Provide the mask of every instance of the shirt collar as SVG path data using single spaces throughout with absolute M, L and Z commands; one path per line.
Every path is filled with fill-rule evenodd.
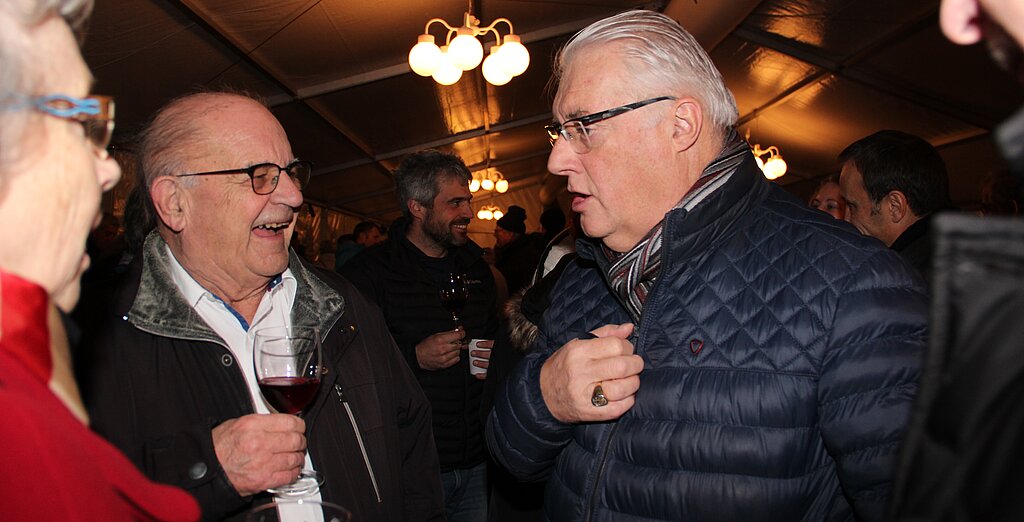
M 202 299 L 207 296 L 222 302 L 221 298 L 204 288 L 197 282 L 192 277 L 176 259 L 169 246 L 165 245 L 170 265 L 171 276 L 175 285 L 179 290 L 190 307 L 195 308 Z M 271 292 L 281 289 L 293 290 L 298 286 L 290 268 L 271 280 L 267 286 L 267 291 Z

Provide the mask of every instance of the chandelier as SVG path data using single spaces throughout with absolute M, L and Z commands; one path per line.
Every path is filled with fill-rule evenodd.
M 494 190 L 499 193 L 505 193 L 509 187 L 509 183 L 497 169 L 489 167 L 483 170 L 472 173 L 472 179 L 469 184 L 470 192 L 475 193 L 482 189 L 486 191 Z
M 521 74 L 528 68 L 530 57 L 526 48 L 515 34 L 511 22 L 505 18 L 499 18 L 486 27 L 480 27 L 480 20 L 466 11 L 462 27 L 455 28 L 439 17 L 427 21 L 424 32 L 409 52 L 409 65 L 417 75 L 430 76 L 440 85 L 452 85 L 461 78 L 463 71 L 471 70 L 483 62 L 482 75 L 488 83 L 498 86 L 508 83 L 512 78 Z M 437 22 L 447 29 L 444 46 L 437 47 L 434 36 L 429 33 L 431 25 Z M 496 44 L 491 47 L 487 59 L 483 57 L 483 46 L 477 37 L 493 32 Z M 508 25 L 509 33 L 503 38 L 495 27 L 502 22 Z
M 501 219 L 504 215 L 500 208 L 494 205 L 485 205 L 479 210 L 477 214 L 477 218 L 484 220 L 496 220 Z

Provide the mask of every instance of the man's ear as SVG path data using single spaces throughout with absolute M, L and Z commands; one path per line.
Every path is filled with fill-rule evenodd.
M 427 212 L 427 208 L 419 202 L 414 199 L 409 199 L 407 202 L 407 207 L 409 208 L 411 215 L 415 218 L 420 220 L 424 220 Z
M 185 227 L 184 196 L 184 191 L 176 178 L 168 176 L 158 177 L 153 183 L 150 192 L 156 213 L 163 224 L 175 233 L 180 232 Z
M 703 118 L 702 109 L 694 99 L 690 98 L 682 98 L 675 101 L 675 110 L 673 114 L 673 135 L 674 151 L 679 152 L 687 150 L 695 144 L 702 130 Z
M 904 193 L 898 190 L 891 190 L 883 199 L 883 208 L 892 223 L 900 223 L 911 214 L 909 203 Z

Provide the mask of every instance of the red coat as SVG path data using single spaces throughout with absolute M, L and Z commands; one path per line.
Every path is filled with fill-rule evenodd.
M 0 271 L 0 424 L 0 520 L 112 521 L 143 520 L 190 521 L 199 519 L 200 512 L 197 503 L 184 491 L 150 482 L 114 447 L 83 425 L 48 387 L 51 376 L 50 335 L 64 335 L 61 325 L 46 324 L 52 305 L 45 291 L 39 286 Z

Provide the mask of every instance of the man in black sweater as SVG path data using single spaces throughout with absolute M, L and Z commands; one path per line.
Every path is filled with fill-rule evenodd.
M 361 253 L 343 267 L 342 273 L 380 306 L 392 335 L 432 405 L 434 434 L 440 460 L 448 521 L 483 521 L 486 515 L 486 475 L 483 427 L 479 413 L 483 381 L 470 375 L 466 342 L 471 338 L 493 340 L 497 327 L 494 279 L 480 247 L 468 239 L 467 228 L 472 215 L 468 185 L 471 175 L 459 157 L 433 150 L 425 150 L 407 157 L 395 172 L 396 192 L 404 215 L 391 227 L 388 240 Z M 468 288 L 468 301 L 458 314 L 459 324 L 442 305 L 440 295 L 441 283 L 452 274 L 462 275 Z M 487 356 L 486 351 L 475 351 L 474 355 Z

